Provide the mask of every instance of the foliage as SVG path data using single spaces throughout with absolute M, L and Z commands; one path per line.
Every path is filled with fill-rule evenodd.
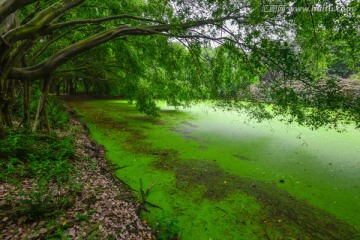
M 314 127 L 325 126 L 338 127 L 334 117 L 329 121 L 322 117 L 336 105 L 335 115 L 341 115 L 340 121 L 359 123 L 357 97 L 350 98 L 343 92 L 333 95 L 314 94 L 314 89 L 324 86 L 327 92 L 333 92 L 330 73 L 357 73 L 360 54 L 358 23 L 359 1 L 353 0 L 342 3 L 338 1 L 262 1 L 258 0 L 236 1 L 215 1 L 211 0 L 191 1 L 150 1 L 134 0 L 130 1 L 64 0 L 45 1 L 33 0 L 17 2 L 2 0 L 9 4 L 0 11 L 1 16 L 0 67 L 2 71 L 0 89 L 1 125 L 11 125 L 7 101 L 14 102 L 15 98 L 12 93 L 19 88 L 11 85 L 11 79 L 28 80 L 41 91 L 41 97 L 45 98 L 48 86 L 53 91 L 74 94 L 78 92 L 100 95 L 119 95 L 136 101 L 138 109 L 145 114 L 158 115 L 155 99 L 162 99 L 175 106 L 186 105 L 204 99 L 219 100 L 225 108 L 244 106 L 239 102 L 244 101 L 255 104 L 242 109 L 260 113 L 253 116 L 283 115 L 291 121 Z M 259 107 L 259 101 L 277 105 L 272 114 Z M 38 119 L 47 114 L 40 106 Z M 318 108 L 310 114 L 303 114 L 310 108 Z M 267 12 L 269 5 L 278 7 Z M 306 93 L 311 95 L 310 100 L 305 97 Z M 258 97 L 258 89 L 263 90 Z M 340 83 L 334 83 L 341 88 Z
M 47 180 L 53 180 L 58 182 L 67 181 L 60 176 L 66 177 L 71 170 L 71 166 L 67 159 L 73 155 L 73 140 L 69 137 L 65 137 L 64 139 L 60 139 L 50 136 L 35 134 L 27 134 L 11 133 L 7 138 L 1 141 L 0 153 L 2 173 L 6 173 L 2 180 L 6 180 L 5 176 L 7 177 L 11 176 L 28 177 L 34 177 L 39 178 L 47 177 Z M 17 167 L 20 167 L 19 171 L 17 171 Z
M 52 96 L 51 95 L 48 99 L 47 104 L 48 116 L 52 129 L 63 129 L 68 126 L 69 122 L 69 116 L 66 112 L 65 110 L 66 110 L 61 101 L 59 101 L 56 97 Z
M 8 135 L 6 139 L 0 141 L 0 167 L 1 171 L 0 178 L 0 182 L 11 182 L 19 184 L 25 179 L 34 179 L 35 181 L 30 189 L 26 192 L 18 192 L 19 197 L 12 197 L 9 201 L 16 206 L 16 211 L 12 212 L 13 217 L 14 215 L 26 216 L 28 220 L 47 218 L 51 217 L 71 205 L 75 193 L 80 190 L 80 186 L 76 185 L 71 177 L 74 172 L 74 168 L 68 159 L 73 155 L 73 140 L 70 136 L 62 139 L 50 136 L 35 134 L 13 132 Z

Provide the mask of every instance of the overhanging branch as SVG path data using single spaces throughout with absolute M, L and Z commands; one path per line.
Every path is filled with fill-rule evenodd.
M 15 68 L 11 71 L 10 76 L 16 79 L 32 79 L 43 78 L 54 71 L 62 64 L 73 57 L 89 50 L 101 44 L 111 40 L 128 36 L 164 35 L 170 36 L 167 33 L 172 29 L 185 30 L 210 24 L 218 23 L 230 19 L 234 19 L 237 17 L 230 16 L 218 19 L 208 19 L 180 24 L 166 24 L 144 27 L 133 27 L 125 25 L 109 30 L 103 31 L 88 38 L 73 44 L 61 50 L 43 62 L 29 68 L 21 69 Z
M 52 31 L 57 29 L 66 27 L 71 26 L 85 24 L 96 24 L 112 20 L 125 19 L 129 19 L 147 22 L 151 22 L 161 24 L 166 24 L 162 21 L 146 18 L 138 17 L 126 14 L 122 14 L 124 15 L 119 15 L 102 18 L 94 19 L 88 19 L 71 21 L 55 24 L 52 25 L 47 28 L 47 30 Z
M 75 7 L 83 3 L 86 0 L 62 0 L 55 3 L 48 8 L 44 10 L 26 24 L 12 30 L 5 34 L 3 37 L 4 40 L 9 43 L 14 43 L 18 41 L 30 38 L 36 35 L 40 35 L 41 31 L 45 29 L 47 25 L 60 16 L 66 11 Z
M 35 2 L 40 1 L 38 0 L 0 0 L 0 23 L 7 17 L 19 9 L 20 9 L 26 6 Z

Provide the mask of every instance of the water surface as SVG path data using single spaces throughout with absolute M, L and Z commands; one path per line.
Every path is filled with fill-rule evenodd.
M 140 178 L 144 181 L 144 189 L 157 182 L 147 200 L 163 209 L 159 209 L 148 206 L 151 213 L 144 213 L 143 218 L 153 226 L 161 230 L 160 235 L 165 238 L 178 233 L 182 239 L 357 239 L 360 222 L 360 133 L 350 128 L 344 133 L 322 129 L 314 131 L 295 125 L 287 125 L 279 121 L 257 123 L 248 121 L 246 117 L 235 112 L 215 111 L 206 104 L 183 110 L 178 110 L 162 105 L 162 117 L 158 119 L 143 116 L 125 101 L 106 101 L 79 102 L 72 104 L 85 116 L 84 121 L 88 124 L 94 138 L 106 147 L 109 159 L 120 166 L 126 166 L 115 173 L 135 190 L 140 190 Z

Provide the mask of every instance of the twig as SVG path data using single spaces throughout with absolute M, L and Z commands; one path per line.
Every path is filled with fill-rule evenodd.
M 225 213 L 229 213 L 227 211 L 219 207 L 212 204 L 209 204 L 212 206 L 224 212 Z

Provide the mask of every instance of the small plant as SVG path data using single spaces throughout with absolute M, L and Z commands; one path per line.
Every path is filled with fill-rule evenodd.
M 50 230 L 47 236 L 46 235 L 46 239 L 53 240 L 62 239 L 66 240 L 71 238 L 68 237 L 68 232 L 67 230 L 69 226 L 68 223 L 64 222 L 59 222 L 52 220 L 51 219 L 47 225 L 46 224 L 47 229 L 49 229 Z
M 89 216 L 92 215 L 88 212 L 84 213 L 86 214 L 77 214 L 75 217 L 80 221 L 84 221 L 85 222 L 89 220 Z
M 149 195 L 151 190 L 157 183 L 157 181 L 152 184 L 145 192 L 143 189 L 143 185 L 142 178 L 140 178 L 140 190 L 141 198 L 140 203 L 138 209 L 138 214 L 142 213 L 141 212 L 141 211 L 150 212 L 146 207 L 146 203 L 147 204 L 153 207 L 161 209 L 162 208 L 158 206 L 147 201 L 147 199 Z
M 160 216 L 153 222 L 156 224 L 152 224 L 152 226 L 156 231 L 156 239 L 163 240 L 175 240 L 179 239 L 180 227 L 178 226 L 178 222 L 176 218 L 166 215 L 168 214 L 164 214 Z
M 77 185 L 68 183 L 66 187 L 61 187 L 55 186 L 48 182 L 44 180 L 39 180 L 28 192 L 21 191 L 17 193 L 21 196 L 18 198 L 13 198 L 11 201 L 15 203 L 16 207 L 13 213 L 15 215 L 26 216 L 27 220 L 28 221 L 51 218 L 57 215 L 61 215 L 62 211 L 72 206 L 74 202 L 76 193 L 80 190 Z

